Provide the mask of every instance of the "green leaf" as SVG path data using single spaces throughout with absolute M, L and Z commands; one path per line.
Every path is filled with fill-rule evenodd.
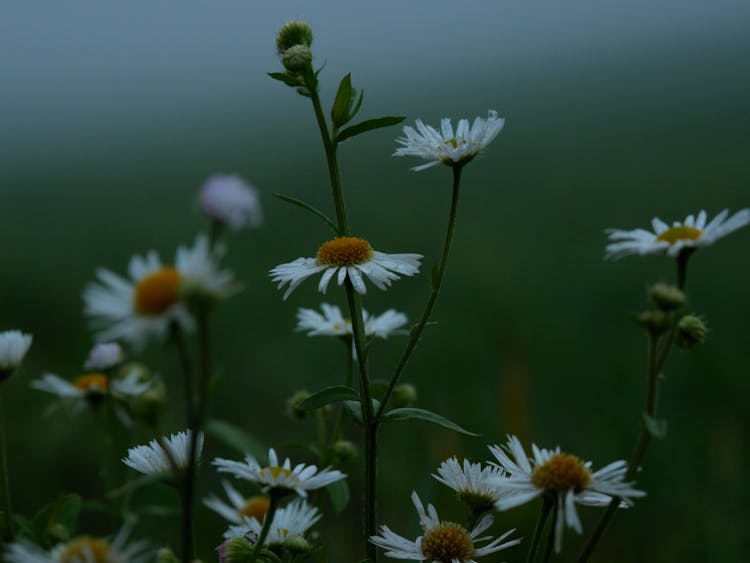
M 303 85 L 298 76 L 293 75 L 283 72 L 269 72 L 267 75 L 274 79 L 282 82 L 288 86 L 295 87 Z
M 663 419 L 654 418 L 645 413 L 643 415 L 643 422 L 646 429 L 654 438 L 663 439 L 667 433 L 667 421 Z
M 329 404 L 336 402 L 359 399 L 355 390 L 349 387 L 341 385 L 328 387 L 315 393 L 299 404 L 298 408 L 308 411 L 314 410 Z
M 349 114 L 349 120 L 354 118 L 358 112 L 362 104 L 363 100 L 363 96 L 364 92 L 360 91 L 358 99 L 354 107 Z M 356 89 L 352 88 L 352 100 L 356 95 Z
M 44 534 L 53 538 L 59 541 L 67 541 L 72 537 L 75 532 L 79 515 L 82 507 L 82 500 L 80 496 L 76 494 L 67 494 L 61 496 L 54 502 L 41 509 L 33 518 L 32 523 L 36 528 L 44 530 Z
M 330 484 L 326 488 L 330 498 L 333 507 L 336 512 L 342 512 L 347 506 L 350 500 L 350 491 L 346 480 L 341 480 Z
M 286 202 L 300 207 L 316 215 L 324 221 L 336 235 L 339 232 L 338 227 L 329 217 L 311 205 L 294 197 L 282 194 L 274 193 L 274 197 Z
M 362 412 L 361 405 L 359 400 L 353 400 L 351 401 L 344 401 L 344 406 L 347 413 L 351 415 L 354 420 L 360 424 L 362 424 Z M 376 413 L 380 406 L 380 402 L 376 399 L 372 399 L 373 411 Z
M 257 458 L 262 458 L 267 454 L 267 450 L 261 443 L 261 442 L 244 430 L 228 422 L 214 419 L 208 421 L 205 427 L 206 432 L 227 445 L 244 454 L 250 454 Z
M 405 118 L 405 116 L 389 116 L 379 118 L 369 119 L 349 127 L 340 132 L 336 138 L 336 142 L 340 143 L 351 137 L 358 135 L 371 130 L 387 127 L 401 123 Z
M 385 413 L 382 417 L 382 421 L 395 421 L 415 419 L 430 422 L 466 435 L 474 436 L 478 436 L 481 434 L 474 433 L 465 429 L 457 424 L 435 413 L 423 409 L 413 408 L 396 408 Z
M 349 110 L 351 106 L 353 94 L 351 84 L 351 77 L 348 73 L 342 79 L 339 85 L 331 111 L 331 116 L 333 123 L 337 128 L 350 121 Z

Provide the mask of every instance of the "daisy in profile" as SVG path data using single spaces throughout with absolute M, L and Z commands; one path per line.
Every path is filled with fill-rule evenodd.
M 307 497 L 307 491 L 324 487 L 347 476 L 339 471 L 328 468 L 318 471 L 317 467 L 313 465 L 298 464 L 292 468 L 291 463 L 287 457 L 281 465 L 274 449 L 269 449 L 269 466 L 262 467 L 252 455 L 247 455 L 244 461 L 236 461 L 219 458 L 214 459 L 213 463 L 219 472 L 229 473 L 238 478 L 245 479 L 260 485 L 264 492 L 281 492 L 286 491 L 295 493 L 304 498 Z
M 127 376 L 123 378 L 111 378 L 104 373 L 96 372 L 83 374 L 70 381 L 64 379 L 53 373 L 46 373 L 39 379 L 31 382 L 31 387 L 35 389 L 53 394 L 70 403 L 76 408 L 80 408 L 87 402 L 95 407 L 108 394 L 121 399 L 127 399 L 139 396 L 149 388 L 149 384 L 138 381 L 137 374 Z
M 728 217 L 729 212 L 726 208 L 708 223 L 706 211 L 701 210 L 696 216 L 690 215 L 682 222 L 676 221 L 670 226 L 658 218 L 652 220 L 653 232 L 643 229 L 628 230 L 610 229 L 606 231 L 611 242 L 606 247 L 606 258 L 616 259 L 631 254 L 643 255 L 665 253 L 676 258 L 683 249 L 695 249 L 713 244 L 717 240 L 750 223 L 750 209 L 745 208 Z
M 123 463 L 137 471 L 144 474 L 159 474 L 171 472 L 175 464 L 177 469 L 184 469 L 188 466 L 190 454 L 191 436 L 190 430 L 173 434 L 168 438 L 164 437 L 160 440 L 153 439 L 148 445 L 140 445 L 129 449 L 127 457 L 122 459 Z M 195 456 L 196 462 L 200 459 L 204 438 L 203 433 L 199 433 L 197 437 Z
M 0 383 L 8 377 L 18 368 L 31 345 L 32 341 L 32 336 L 21 332 L 17 330 L 0 331 Z
M 521 543 L 519 539 L 503 542 L 514 530 L 509 531 L 479 548 L 474 542 L 487 541 L 488 536 L 478 537 L 493 524 L 493 515 L 485 514 L 470 532 L 455 522 L 441 521 L 433 505 L 429 504 L 426 511 L 416 492 L 412 492 L 411 497 L 419 516 L 423 534 L 413 541 L 396 534 L 386 526 L 380 526 L 380 535 L 370 537 L 370 541 L 384 550 L 387 557 L 417 561 L 431 561 L 437 563 L 475 563 L 475 558 L 491 554 Z
M 543 495 L 554 500 L 556 509 L 555 552 L 561 551 L 563 527 L 565 523 L 580 534 L 582 529 L 575 505 L 607 506 L 614 497 L 621 498 L 621 507 L 632 506 L 632 498 L 645 496 L 644 492 L 633 488 L 631 483 L 623 481 L 628 467 L 624 460 L 614 461 L 596 472 L 591 471 L 591 462 L 584 462 L 574 455 L 562 453 L 559 447 L 554 450 L 541 449 L 532 444 L 533 459 L 528 458 L 524 449 L 517 437 L 509 435 L 507 445 L 501 446 L 489 446 L 500 467 L 508 473 L 507 477 L 499 478 L 494 484 L 503 495 L 495 504 L 497 509 L 503 511 L 525 503 Z
M 231 523 L 239 525 L 243 524 L 246 518 L 252 518 L 262 523 L 269 509 L 269 498 L 266 496 L 254 496 L 247 499 L 241 494 L 227 481 L 222 481 L 222 485 L 229 501 L 229 504 L 214 495 L 203 500 L 204 505 L 216 512 Z
M 412 168 L 416 172 L 441 163 L 451 166 L 464 165 L 473 159 L 485 149 L 495 138 L 504 126 L 504 119 L 498 117 L 497 112 L 489 109 L 487 119 L 477 117 L 470 127 L 468 119 L 460 119 L 454 132 L 450 118 L 442 118 L 440 131 L 423 123 L 420 119 L 416 119 L 416 130 L 410 126 L 403 127 L 405 137 L 397 138 L 397 142 L 402 146 L 395 151 L 394 156 L 416 156 L 428 160 L 429 163 Z
M 344 317 L 339 307 L 325 303 L 320 306 L 322 313 L 313 309 L 299 308 L 297 314 L 297 331 L 306 331 L 308 336 L 329 336 L 348 337 L 352 336 L 351 320 Z M 407 322 L 407 316 L 393 309 L 389 309 L 379 316 L 370 315 L 367 311 L 363 311 L 365 335 L 369 337 L 379 337 L 385 339 L 394 334 L 405 334 L 402 328 Z
M 418 273 L 422 254 L 387 254 L 374 250 L 368 242 L 360 237 L 336 237 L 322 244 L 314 258 L 298 258 L 291 262 L 278 265 L 269 271 L 273 283 L 278 281 L 278 289 L 289 283 L 284 299 L 288 297 L 301 282 L 314 275 L 322 272 L 318 288 L 321 293 L 325 292 L 332 278 L 336 275 L 338 285 L 342 285 L 348 277 L 354 288 L 360 294 L 366 294 L 364 278 L 367 278 L 380 289 L 384 290 L 395 280 L 399 279 L 399 274 L 409 276 Z
M 148 542 L 144 540 L 133 542 L 128 542 L 129 529 L 125 527 L 111 540 L 84 535 L 74 538 L 68 542 L 59 544 L 48 551 L 25 540 L 7 545 L 4 560 L 10 563 L 146 563 L 154 560 L 155 554 L 154 550 L 150 548 Z
M 258 227 L 262 221 L 262 213 L 258 191 L 237 175 L 219 175 L 210 176 L 201 188 L 199 198 L 200 209 L 210 218 L 226 225 L 231 229 L 236 230 L 245 226 Z
M 321 517 L 317 508 L 308 504 L 305 500 L 296 499 L 278 510 L 274 514 L 264 546 L 281 545 L 299 538 L 303 538 L 307 532 Z M 254 517 L 245 517 L 240 525 L 231 525 L 224 534 L 225 540 L 237 537 L 243 537 L 251 543 L 255 543 L 261 532 L 263 523 Z
M 454 456 L 442 462 L 433 477 L 456 492 L 459 499 L 466 504 L 477 514 L 492 509 L 497 501 L 501 498 L 502 494 L 496 487 L 496 480 L 507 475 L 501 468 L 490 466 L 482 467 L 481 463 L 471 463 L 465 459 L 461 465 Z
M 155 251 L 151 251 L 145 257 L 135 256 L 131 259 L 128 268 L 129 280 L 104 269 L 97 270 L 98 282 L 89 284 L 84 292 L 85 312 L 97 330 L 96 336 L 101 341 L 122 340 L 141 347 L 150 336 L 164 338 L 171 323 L 175 323 L 186 330 L 191 330 L 194 324 L 186 303 L 191 300 L 214 301 L 227 296 L 233 290 L 233 278 L 231 272 L 219 270 L 217 262 L 220 252 L 210 250 L 206 235 L 199 235 L 191 248 L 178 247 L 174 265 L 164 265 Z

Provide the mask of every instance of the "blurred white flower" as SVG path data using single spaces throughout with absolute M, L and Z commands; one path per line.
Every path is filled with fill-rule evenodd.
M 310 505 L 302 499 L 296 499 L 275 512 L 266 540 L 265 545 L 282 545 L 292 539 L 302 537 L 321 517 L 316 507 Z M 230 526 L 224 534 L 224 538 L 244 537 L 252 543 L 261 534 L 263 522 L 255 518 L 245 516 L 242 524 Z
M 32 336 L 17 330 L 0 331 L 0 374 L 9 374 L 17 368 L 21 363 L 32 343 Z
M 129 449 L 127 457 L 122 459 L 123 463 L 143 474 L 160 474 L 172 471 L 171 461 L 175 463 L 178 469 L 184 469 L 188 466 L 190 455 L 191 431 L 183 431 L 172 435 L 168 438 L 163 437 L 161 441 L 164 447 L 155 439 L 150 441 L 148 445 L 140 445 Z M 200 457 L 204 440 L 204 433 L 199 433 L 197 437 L 195 455 L 196 462 Z M 164 451 L 165 446 L 169 450 L 169 455 Z
M 262 213 L 258 191 L 237 175 L 215 175 L 208 178 L 200 190 L 199 201 L 201 210 L 208 216 L 227 225 L 232 229 L 238 229 L 245 226 L 256 227 L 262 223 Z
M 108 343 L 96 343 L 91 350 L 87 359 L 84 364 L 84 368 L 88 370 L 107 370 L 121 363 L 123 359 L 123 354 L 121 346 L 116 343 Z
M 479 463 L 472 463 L 465 459 L 462 464 L 454 457 L 443 461 L 437 470 L 437 475 L 433 474 L 433 477 L 456 492 L 460 500 L 478 512 L 492 509 L 496 502 L 500 499 L 502 494 L 495 485 L 497 478 L 505 476 L 505 472 L 501 468 L 490 466 L 483 466 Z
M 241 494 L 227 481 L 222 481 L 222 485 L 229 501 L 229 505 L 216 496 L 212 495 L 204 500 L 204 505 L 213 510 L 230 522 L 236 524 L 243 524 L 245 518 L 253 518 L 262 522 L 268 511 L 269 505 L 269 499 L 265 496 L 254 496 L 247 499 Z

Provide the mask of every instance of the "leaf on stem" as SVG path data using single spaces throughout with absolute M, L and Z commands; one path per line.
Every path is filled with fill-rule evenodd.
M 401 123 L 405 118 L 405 116 L 388 116 L 385 117 L 370 119 L 348 127 L 339 133 L 336 138 L 336 142 L 340 143 L 352 137 L 375 129 L 387 127 Z
M 350 121 L 349 110 L 352 104 L 353 92 L 351 84 L 351 76 L 348 74 L 341 79 L 331 111 L 331 117 L 335 127 L 339 127 Z
M 282 82 L 288 86 L 295 87 L 301 86 L 303 84 L 299 77 L 299 76 L 291 74 L 284 72 L 268 72 L 268 76 L 274 79 Z
M 67 494 L 61 496 L 54 502 L 41 509 L 32 519 L 32 525 L 38 530 L 42 530 L 43 535 L 59 541 L 68 541 L 74 534 L 76 529 L 78 518 L 82 508 L 82 500 L 80 496 L 76 494 Z
M 355 390 L 349 387 L 341 385 L 328 387 L 315 393 L 297 405 L 297 408 L 307 411 L 311 411 L 332 403 L 344 401 L 355 400 L 359 398 Z
M 346 480 L 341 480 L 330 484 L 326 488 L 333 507 L 336 512 L 341 512 L 348 506 L 350 499 L 350 491 Z
M 667 420 L 652 417 L 645 413 L 643 415 L 643 422 L 646 429 L 653 438 L 662 439 L 667 435 Z
M 243 429 L 236 426 L 226 421 L 214 419 L 207 422 L 205 428 L 206 432 L 225 444 L 243 454 L 250 454 L 258 458 L 262 458 L 267 454 L 267 450 L 258 439 L 251 435 Z
M 362 424 L 362 408 L 359 400 L 353 400 L 351 401 L 344 401 L 344 406 L 346 411 L 354 420 L 360 424 Z M 372 399 L 373 411 L 376 413 L 380 406 L 380 402 L 376 399 Z
M 415 408 L 397 408 L 389 411 L 383 415 L 381 420 L 386 421 L 396 421 L 416 419 L 434 423 L 448 429 L 470 436 L 479 436 L 479 434 L 469 431 L 442 416 L 427 410 Z
M 337 225 L 326 215 L 318 209 L 307 203 L 294 197 L 282 194 L 274 193 L 274 197 L 286 202 L 302 208 L 312 213 L 322 219 L 334 233 L 338 234 L 339 231 Z

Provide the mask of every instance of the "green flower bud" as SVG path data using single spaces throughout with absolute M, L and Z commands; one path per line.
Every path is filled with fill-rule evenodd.
M 685 315 L 680 320 L 678 324 L 677 341 L 677 345 L 684 350 L 689 350 L 697 344 L 702 344 L 705 340 L 707 330 L 705 325 L 700 318 L 693 315 Z
M 283 55 L 286 50 L 296 45 L 303 45 L 309 48 L 313 40 L 313 33 L 311 28 L 307 23 L 297 20 L 293 20 L 283 25 L 278 32 L 276 39 L 276 46 L 279 54 Z
M 302 536 L 294 536 L 287 539 L 283 544 L 283 546 L 294 553 L 300 554 L 301 553 L 307 553 L 311 551 L 312 547 L 308 541 Z
M 648 310 L 650 311 L 645 311 L 637 316 L 636 321 L 653 334 L 660 334 L 666 331 L 669 327 L 669 317 L 665 312 L 656 310 Z
M 351 441 L 345 440 L 338 440 L 332 445 L 331 449 L 333 454 L 339 461 L 343 463 L 348 461 L 357 455 L 357 448 Z
M 406 383 L 396 385 L 393 391 L 393 404 L 395 408 L 409 407 L 416 403 L 417 399 L 417 391 L 414 385 Z
M 244 537 L 237 537 L 229 540 L 222 544 L 223 553 L 220 552 L 221 560 L 226 563 L 246 563 L 251 560 L 254 547 Z
M 171 549 L 167 548 L 162 548 L 157 551 L 156 563 L 180 563 L 179 559 L 174 554 Z
M 305 45 L 294 45 L 285 51 L 282 56 L 282 63 L 287 70 L 292 73 L 299 73 L 310 67 L 312 60 L 312 54 L 309 47 Z
M 674 286 L 662 283 L 656 283 L 650 289 L 650 296 L 654 303 L 663 311 L 672 311 L 678 309 L 684 305 L 685 301 L 685 296 L 684 292 Z
M 311 396 L 309 392 L 302 390 L 294 393 L 287 401 L 287 412 L 294 418 L 301 420 L 308 416 L 309 412 L 298 407 L 300 404 Z

